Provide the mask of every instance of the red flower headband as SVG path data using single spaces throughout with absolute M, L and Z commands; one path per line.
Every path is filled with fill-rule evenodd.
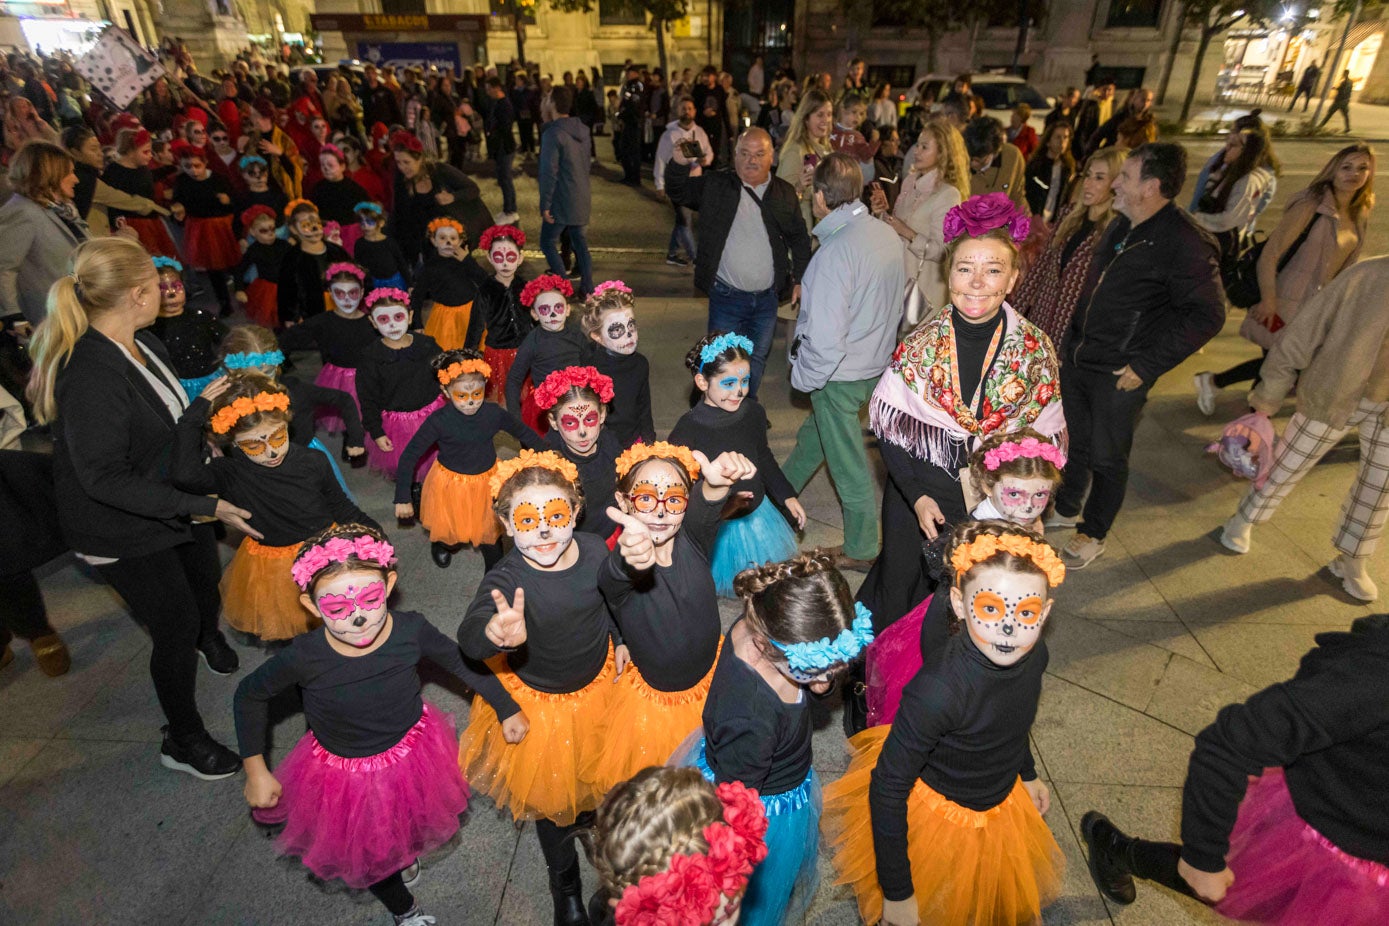
M 557 291 L 567 298 L 572 296 L 574 291 L 572 284 L 567 278 L 554 274 L 544 274 L 526 284 L 520 296 L 520 302 L 525 308 L 532 308 L 536 299 L 541 293 L 549 291 Z M 481 246 L 486 249 L 486 243 Z
M 333 155 L 339 162 L 345 164 L 346 160 L 345 156 L 341 148 L 335 144 L 331 143 L 324 143 L 319 150 L 320 155 L 325 153 Z
M 416 154 L 423 154 L 423 146 L 421 140 L 411 133 L 403 130 L 398 130 L 390 135 L 390 147 L 394 150 L 404 150 Z
M 593 366 L 572 366 L 551 372 L 533 392 L 533 399 L 537 407 L 542 410 L 549 410 L 571 389 L 577 387 L 588 387 L 596 392 L 601 402 L 607 403 L 612 401 L 614 394 L 613 382 L 611 378 L 601 373 Z
M 195 157 L 206 161 L 207 157 L 205 151 L 201 146 L 197 146 L 184 140 L 176 140 L 171 145 L 171 150 L 175 160 L 181 160 Z
M 519 228 L 509 225 L 495 225 L 488 228 L 480 237 L 479 246 L 484 251 L 490 250 L 490 244 L 496 239 L 511 239 L 518 248 L 524 247 L 526 240 L 524 233 Z
M 726 898 L 735 896 L 744 889 L 753 870 L 767 855 L 765 840 L 768 822 L 758 794 L 738 781 L 717 785 L 717 794 L 723 805 L 723 821 L 706 825 L 703 835 L 709 847 L 705 854 L 673 854 L 666 871 L 644 877 L 624 890 L 614 913 L 616 926 L 701 926 L 710 922 Z
M 273 209 L 268 206 L 261 204 L 257 204 L 243 211 L 240 218 L 243 226 L 249 228 L 259 217 L 268 217 L 273 220 L 277 220 L 277 216 Z
M 359 283 L 365 283 L 366 273 L 362 267 L 350 262 L 338 262 L 330 265 L 325 274 L 325 281 L 330 282 L 337 276 L 344 274 L 352 276 L 358 279 Z

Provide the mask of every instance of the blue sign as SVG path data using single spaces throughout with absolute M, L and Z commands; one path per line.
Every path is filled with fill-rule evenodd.
M 379 66 L 412 67 L 428 68 L 434 66 L 443 71 L 461 72 L 461 61 L 457 44 L 447 43 L 374 43 L 358 42 L 357 57 L 363 61 L 369 61 Z

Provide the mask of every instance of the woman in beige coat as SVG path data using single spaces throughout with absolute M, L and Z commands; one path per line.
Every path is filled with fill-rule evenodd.
M 801 200 L 801 211 L 808 231 L 814 228 L 814 220 L 811 211 L 813 194 L 812 185 L 815 167 L 832 152 L 829 140 L 834 120 L 834 106 L 832 98 L 822 90 L 813 87 L 805 93 L 793 117 L 784 142 L 778 156 L 777 176 L 793 185 Z
M 892 227 L 902 241 L 904 260 L 908 279 L 913 279 L 929 306 L 921 318 L 910 320 L 913 325 L 934 316 L 949 300 L 942 263 L 947 249 L 943 233 L 943 221 L 947 211 L 969 197 L 969 161 L 960 132 L 942 120 L 933 120 L 926 123 L 912 150 L 911 160 L 892 211 L 888 210 L 886 195 L 880 183 L 874 183 L 870 203 L 873 213 Z

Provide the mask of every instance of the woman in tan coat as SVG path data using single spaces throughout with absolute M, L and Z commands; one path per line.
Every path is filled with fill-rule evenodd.
M 786 138 L 778 156 L 777 176 L 793 185 L 801 199 L 801 211 L 808 230 L 812 229 L 815 221 L 811 213 L 813 176 L 815 167 L 833 151 L 829 140 L 834 120 L 834 104 L 829 94 L 817 88 L 811 88 L 803 96 L 789 127 Z

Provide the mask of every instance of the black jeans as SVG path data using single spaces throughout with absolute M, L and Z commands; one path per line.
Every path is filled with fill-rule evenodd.
M 1128 460 L 1137 423 L 1152 384 L 1146 383 L 1136 390 L 1124 392 L 1116 388 L 1117 376 L 1112 373 L 1083 370 L 1070 363 L 1064 368 L 1061 376 L 1063 400 L 1069 440 L 1069 456 L 1056 502 L 1056 512 L 1067 517 L 1084 514 L 1077 531 L 1097 540 L 1105 539 L 1123 503 L 1129 468 Z
M 1239 382 L 1250 381 L 1257 385 L 1259 381 L 1259 376 L 1264 360 L 1268 357 L 1269 350 L 1263 350 L 1261 357 L 1243 362 L 1222 372 L 1215 373 L 1212 378 L 1214 386 L 1222 389 Z
M 142 556 L 123 557 L 114 563 L 97 566 L 97 571 L 125 602 L 133 619 L 149 632 L 153 643 L 150 661 L 150 675 L 173 736 L 188 736 L 205 730 L 196 702 L 197 647 L 201 640 L 216 634 L 221 601 L 218 587 L 221 571 L 212 524 L 193 526 L 193 541 Z
M 40 589 L 31 572 L 27 572 L 0 576 L 0 650 L 9 645 L 15 636 L 30 641 L 56 632 L 49 623 Z

